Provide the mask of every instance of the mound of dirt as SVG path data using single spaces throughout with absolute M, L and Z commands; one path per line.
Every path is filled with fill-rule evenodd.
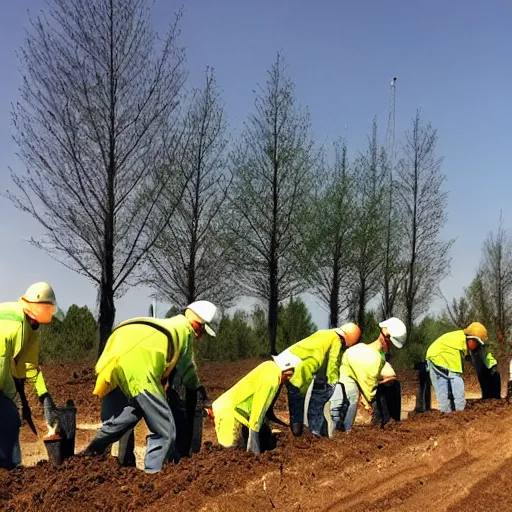
M 44 510 L 62 511 L 125 510 L 156 511 L 171 505 L 175 510 L 269 510 L 273 508 L 292 510 L 348 510 L 355 511 L 400 510 L 422 510 L 429 503 L 439 503 L 431 509 L 444 510 L 456 497 L 453 510 L 465 510 L 474 488 L 476 493 L 487 472 L 498 473 L 512 465 L 508 460 L 512 453 L 512 434 L 497 436 L 512 419 L 512 408 L 504 401 L 469 401 L 467 411 L 446 415 L 436 412 L 411 416 L 409 420 L 390 424 L 385 427 L 361 426 L 348 433 L 340 433 L 332 440 L 315 438 L 309 435 L 294 439 L 287 431 L 280 434 L 278 448 L 259 457 L 240 451 L 222 449 L 207 443 L 200 453 L 175 465 L 168 465 L 160 474 L 148 475 L 134 468 L 121 468 L 113 457 L 76 457 L 57 469 L 44 461 L 33 467 L 0 473 L 1 498 L 4 502 L 2 510 L 14 512 Z
M 509 485 L 506 473 L 512 469 L 512 407 L 504 400 L 470 400 L 465 411 L 446 415 L 434 410 L 424 414 L 409 413 L 407 420 L 389 424 L 383 427 L 359 424 L 349 433 L 338 433 L 334 439 L 318 439 L 308 434 L 295 439 L 284 426 L 278 436 L 278 448 L 257 457 L 242 451 L 223 449 L 212 443 L 215 437 L 211 423 L 205 422 L 204 443 L 201 452 L 175 465 L 168 465 L 157 475 L 148 475 L 136 468 L 122 468 L 111 455 L 96 458 L 76 456 L 58 468 L 45 461 L 9 472 L 0 470 L 0 510 L 25 512 L 45 510 L 60 511 L 157 511 L 170 507 L 174 510 L 240 511 L 245 510 L 372 511 L 475 510 L 508 510 Z M 78 409 L 77 424 L 99 422 L 99 401 L 91 395 L 95 375 L 90 367 L 78 365 L 45 366 L 45 377 L 57 403 L 62 404 L 69 398 L 74 399 Z M 234 363 L 212 363 L 199 368 L 202 380 L 213 399 L 243 376 L 260 361 L 242 361 Z M 413 372 L 401 372 L 402 390 L 409 404 L 414 403 L 417 375 Z M 33 436 L 25 425 L 22 429 L 22 447 L 25 464 L 30 447 L 35 445 Z M 287 419 L 286 393 L 282 393 L 275 409 L 282 419 Z M 77 438 L 78 450 L 94 435 L 94 431 L 80 430 Z M 138 448 L 143 454 L 144 430 L 138 428 L 136 435 Z M 466 389 L 473 392 L 478 391 L 476 379 L 468 375 Z M 41 417 L 36 417 L 37 428 L 45 428 Z

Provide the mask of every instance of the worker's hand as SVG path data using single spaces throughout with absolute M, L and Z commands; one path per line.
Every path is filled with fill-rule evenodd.
M 39 399 L 43 406 L 44 412 L 45 421 L 49 427 L 53 427 L 56 425 L 58 418 L 56 407 L 50 394 L 45 392 Z
M 497 366 L 496 364 L 489 369 L 490 376 L 493 377 L 498 373 Z
M 204 386 L 200 385 L 196 390 L 198 395 L 200 399 L 204 402 L 208 400 L 208 397 L 205 389 Z

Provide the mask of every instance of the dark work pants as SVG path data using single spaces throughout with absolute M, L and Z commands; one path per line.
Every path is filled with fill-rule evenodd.
M 0 390 L 0 468 L 9 470 L 13 469 L 21 464 L 21 452 L 19 438 L 19 431 L 21 426 L 21 422 L 18 410 L 14 402 Z
M 123 394 L 119 388 L 116 388 L 105 396 L 102 402 L 101 415 L 102 422 L 106 422 L 110 418 L 119 416 L 122 412 L 124 408 L 130 405 L 127 397 Z M 136 459 L 134 451 L 135 445 L 134 429 L 130 429 L 119 439 L 119 446 L 118 457 L 119 463 L 123 466 L 136 466 Z

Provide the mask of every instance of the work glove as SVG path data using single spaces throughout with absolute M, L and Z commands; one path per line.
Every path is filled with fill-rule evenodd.
M 498 373 L 497 366 L 496 364 L 489 369 L 490 376 L 493 377 Z
M 208 399 L 208 397 L 205 389 L 204 386 L 200 385 L 196 390 L 197 394 L 201 401 L 206 402 Z
M 58 420 L 58 416 L 55 404 L 50 394 L 49 393 L 45 393 L 38 398 L 43 406 L 45 421 L 49 427 L 54 427 Z

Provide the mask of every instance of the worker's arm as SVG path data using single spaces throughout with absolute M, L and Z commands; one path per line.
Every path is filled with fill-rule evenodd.
M 265 420 L 266 414 L 274 399 L 279 389 L 279 382 L 272 379 L 267 379 L 263 375 L 254 394 L 251 407 L 251 411 L 249 419 L 249 429 L 259 432 L 264 420 Z
M 386 362 L 383 367 L 381 371 L 378 383 L 381 384 L 386 384 L 395 380 L 397 380 L 397 376 L 395 372 L 391 366 L 388 362 Z
M 371 404 L 376 394 L 378 385 L 381 383 L 381 373 L 386 363 L 386 362 L 379 357 L 374 362 L 373 364 L 355 364 L 351 366 L 361 393 L 368 405 Z M 391 373 L 386 374 L 391 378 Z
M 39 398 L 49 393 L 39 364 L 39 358 L 40 336 L 39 332 L 32 332 L 30 338 L 24 342 L 23 347 L 16 358 L 16 377 L 26 379 L 32 383 Z
M 16 393 L 16 389 L 15 384 L 12 373 L 11 364 L 11 358 L 5 355 L 0 356 L 0 391 L 4 393 L 10 399 L 14 400 Z
M 335 385 L 339 379 L 339 371 L 341 360 L 341 341 L 337 334 L 336 337 L 333 341 L 328 351 L 327 358 L 327 367 L 326 371 L 327 383 L 331 385 Z
M 193 344 L 191 339 L 185 351 L 181 356 L 177 364 L 177 368 L 182 378 L 183 385 L 188 389 L 192 390 L 196 390 L 200 385 L 195 363 L 193 351 Z
M 486 349 L 486 353 L 484 359 L 484 363 L 487 368 L 490 369 L 496 366 L 497 366 L 497 361 L 493 355 L 487 347 L 485 347 Z

